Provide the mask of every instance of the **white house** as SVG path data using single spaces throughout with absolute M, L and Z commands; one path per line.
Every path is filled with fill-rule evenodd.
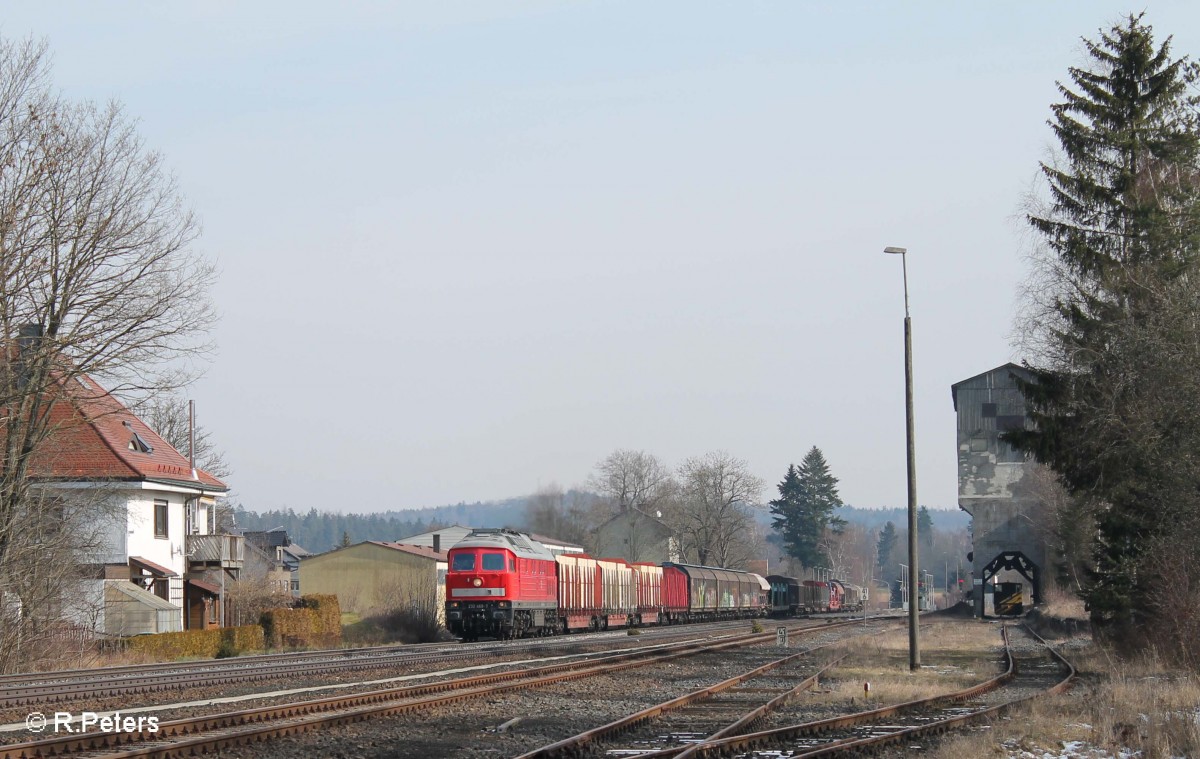
M 70 388 L 68 403 L 55 403 L 51 412 L 55 431 L 50 451 L 36 466 L 38 479 L 66 502 L 96 511 L 96 541 L 83 560 L 95 569 L 94 579 L 86 581 L 93 606 L 81 620 L 101 634 L 128 634 L 218 626 L 223 575 L 241 569 L 242 537 L 213 534 L 215 502 L 229 490 L 225 483 L 197 468 L 91 378 L 83 378 Z

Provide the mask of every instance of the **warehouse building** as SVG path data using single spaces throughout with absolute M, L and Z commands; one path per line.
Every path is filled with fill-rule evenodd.
M 424 546 L 376 541 L 366 541 L 355 545 L 303 558 L 299 568 L 300 586 L 304 595 L 321 594 L 337 595 L 341 611 L 365 615 L 404 609 L 428 611 L 440 620 L 444 617 L 446 553 Z

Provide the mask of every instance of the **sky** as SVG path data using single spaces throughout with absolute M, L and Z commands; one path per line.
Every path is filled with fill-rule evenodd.
M 1020 211 L 1053 144 L 1047 120 L 1069 66 L 1084 63 L 1081 40 L 1139 10 L 1178 55 L 1200 55 L 1200 5 L 1194 2 L 875 2 L 487 2 L 452 3 L 4 2 L 0 35 L 48 42 L 55 85 L 72 100 L 121 101 L 150 148 L 162 154 L 204 229 L 194 249 L 218 262 L 216 352 L 187 396 L 231 467 L 234 498 L 248 508 L 371 512 L 490 500 L 585 483 L 599 461 L 618 448 L 645 450 L 672 466 L 717 449 L 739 457 L 766 483 L 763 500 L 811 447 L 821 448 L 848 504 L 869 509 L 906 503 L 902 262 L 882 248 L 905 246 L 913 341 L 918 502 L 933 508 L 957 507 L 956 437 L 950 385 L 1021 356 L 1012 339 L 1032 242 Z

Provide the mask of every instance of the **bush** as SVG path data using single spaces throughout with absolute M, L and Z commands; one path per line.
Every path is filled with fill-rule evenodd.
M 762 633 L 764 630 L 762 623 L 756 619 L 752 621 L 752 633 Z
M 340 622 L 341 614 L 336 596 L 315 595 L 302 597 L 293 608 L 281 608 L 268 610 L 262 614 L 261 623 L 266 645 L 271 648 L 294 647 L 332 647 L 340 644 L 342 635 Z
M 235 656 L 250 650 L 260 650 L 264 648 L 264 635 L 262 627 L 255 625 L 218 629 L 194 630 L 138 636 L 125 640 L 125 648 L 129 651 L 144 654 L 152 659 L 165 660 L 189 657 L 219 658 Z
M 434 642 L 446 639 L 447 633 L 438 621 L 435 611 L 415 606 L 391 610 L 370 615 L 346 627 L 346 639 L 357 644 L 369 645 L 395 642 L 410 643 Z

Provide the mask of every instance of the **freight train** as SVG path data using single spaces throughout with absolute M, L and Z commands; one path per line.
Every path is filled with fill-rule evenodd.
M 446 581 L 446 624 L 452 633 L 466 640 L 550 635 L 580 630 L 599 630 L 653 624 L 666 624 L 766 616 L 768 609 L 770 585 L 759 575 L 742 571 L 669 562 L 661 564 L 594 558 L 581 554 L 555 554 L 526 534 L 505 529 L 477 530 L 450 548 Z
M 771 616 L 793 616 L 802 614 L 864 611 L 868 600 L 868 590 L 863 587 L 838 580 L 821 581 L 809 580 L 801 581 L 793 577 L 778 575 L 769 575 L 766 579 L 770 587 L 768 605 Z

